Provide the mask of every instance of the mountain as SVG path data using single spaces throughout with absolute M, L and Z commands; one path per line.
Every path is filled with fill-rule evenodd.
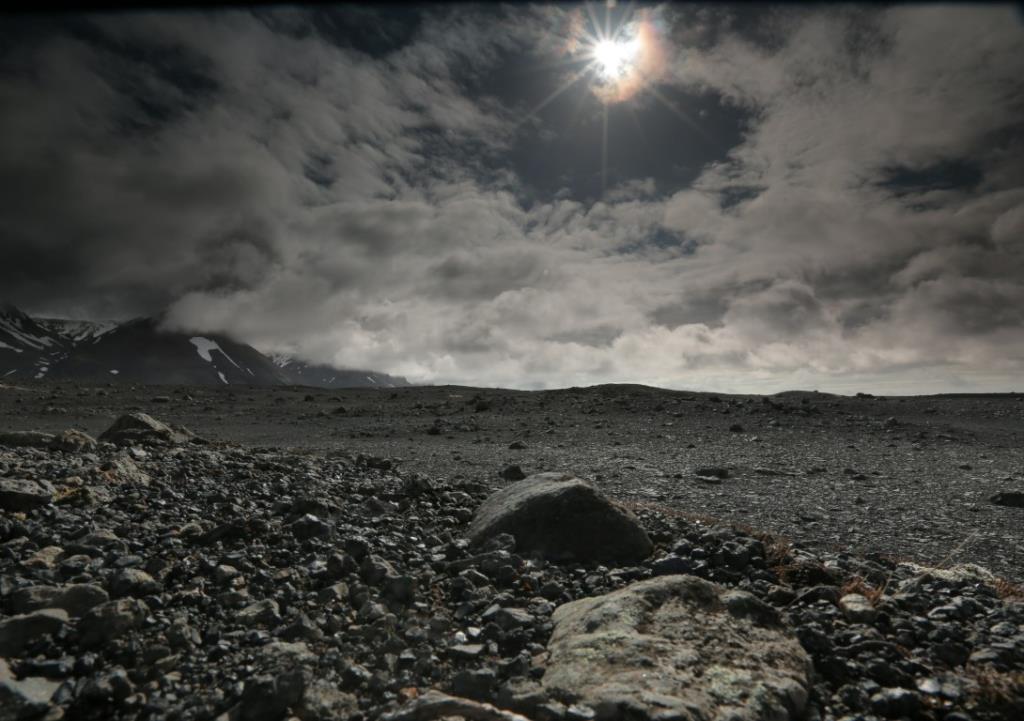
M 285 374 L 289 384 L 328 388 L 372 387 L 387 388 L 404 387 L 410 385 L 405 378 L 367 370 L 342 370 L 321 364 L 311 364 L 283 355 L 271 355 L 273 363 Z
M 119 322 L 110 320 L 104 321 L 72 320 L 53 318 L 34 318 L 37 324 L 50 331 L 75 344 L 89 341 L 94 342 L 107 333 L 111 332 L 119 326 Z
M 51 377 L 84 381 L 123 381 L 127 382 L 196 385 L 240 384 L 261 385 L 282 385 L 287 381 L 270 360 L 250 346 L 217 334 L 195 335 L 162 330 L 155 319 L 143 318 L 127 322 L 88 341 L 78 343 L 72 352 L 52 368 Z
M 47 328 L 11 304 L 1 304 L 0 309 L 0 378 L 11 376 L 22 378 L 28 377 L 41 378 L 47 375 L 51 366 L 63 358 L 73 345 L 59 334 Z
M 366 370 L 341 370 L 323 365 L 310 364 L 285 356 L 275 356 L 273 360 L 249 345 L 235 341 L 221 334 L 193 334 L 163 330 L 155 318 L 141 318 L 119 324 L 113 321 L 77 321 L 49 318 L 33 318 L 12 305 L 3 303 L 0 307 L 0 379 L 45 379 L 93 382 L 130 382 L 148 384 L 212 385 L 229 384 L 260 385 L 301 385 L 326 388 L 371 387 L 390 388 L 409 385 L 406 379 Z

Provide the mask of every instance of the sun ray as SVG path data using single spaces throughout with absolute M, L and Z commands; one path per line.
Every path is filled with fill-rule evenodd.
M 536 117 L 536 114 L 568 90 L 584 76 L 592 72 L 593 68 L 588 65 L 577 72 L 533 108 L 527 112 L 517 125 L 524 123 L 532 117 Z
M 607 102 L 603 106 L 602 150 L 601 173 L 602 196 L 606 193 L 607 189 L 608 155 L 608 136 L 609 114 L 609 108 Z
M 707 140 L 711 140 L 709 134 L 695 121 L 666 96 L 654 87 L 651 86 L 646 89 L 671 112 L 690 126 L 694 130 Z

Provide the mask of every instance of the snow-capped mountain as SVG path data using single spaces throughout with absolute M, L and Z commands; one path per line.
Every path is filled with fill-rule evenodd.
M 287 376 L 289 384 L 329 388 L 367 387 L 390 388 L 401 387 L 410 385 L 405 378 L 367 370 L 338 369 L 327 365 L 307 363 L 285 355 L 273 354 L 270 359 Z
M 10 376 L 42 378 L 46 376 L 53 364 L 63 358 L 72 345 L 60 335 L 45 327 L 13 305 L 3 304 L 0 308 L 0 378 Z
M 142 318 L 120 324 L 112 321 L 76 321 L 47 318 L 33 318 L 9 304 L 0 306 L 0 380 L 42 379 L 96 382 L 130 382 L 148 384 L 215 385 L 232 384 L 255 385 L 301 385 L 332 388 L 359 387 L 391 388 L 408 385 L 405 379 L 371 371 L 335 369 L 325 365 L 314 365 L 283 356 L 270 358 L 251 346 L 218 334 L 181 333 L 163 330 L 156 319 Z
M 280 385 L 285 383 L 283 376 L 270 360 L 250 346 L 236 342 L 222 335 L 199 335 L 171 332 L 160 329 L 157 321 L 148 317 L 127 322 L 90 340 L 79 342 L 68 356 L 52 368 L 53 377 L 93 381 L 117 381 L 193 385 L 243 384 L 251 385 Z
M 34 320 L 42 327 L 74 343 L 89 342 L 94 342 L 104 335 L 114 330 L 119 326 L 119 322 L 110 320 L 104 321 L 74 320 L 53 318 L 35 318 Z

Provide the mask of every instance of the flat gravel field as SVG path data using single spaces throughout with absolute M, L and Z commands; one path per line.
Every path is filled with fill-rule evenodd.
M 630 384 L 531 392 L 446 386 L 393 389 L 324 390 L 307 388 L 138 386 L 23 383 L 0 385 L 0 431 L 81 429 L 96 436 L 126 411 L 141 410 L 167 423 L 182 425 L 208 440 L 321 455 L 346 454 L 386 459 L 396 468 L 442 482 L 473 481 L 494 489 L 508 484 L 516 465 L 527 475 L 543 471 L 568 471 L 593 482 L 609 496 L 632 505 L 695 520 L 729 522 L 786 537 L 800 546 L 831 552 L 871 553 L 938 566 L 972 561 L 1018 583 L 1024 576 L 1024 508 L 993 503 L 995 494 L 1024 491 L 1024 394 L 908 397 L 837 396 L 799 390 L 770 396 L 742 396 L 663 390 Z

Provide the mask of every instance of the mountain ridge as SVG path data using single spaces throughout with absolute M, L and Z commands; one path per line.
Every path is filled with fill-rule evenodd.
M 410 385 L 404 378 L 363 369 L 340 369 L 279 354 L 270 357 L 252 346 L 222 334 L 180 332 L 163 329 L 158 319 L 145 317 L 123 321 L 87 321 L 31 316 L 10 303 L 0 303 L 0 378 L 68 380 L 91 382 L 127 382 L 151 384 L 302 386 L 333 388 L 366 387 L 390 388 Z

